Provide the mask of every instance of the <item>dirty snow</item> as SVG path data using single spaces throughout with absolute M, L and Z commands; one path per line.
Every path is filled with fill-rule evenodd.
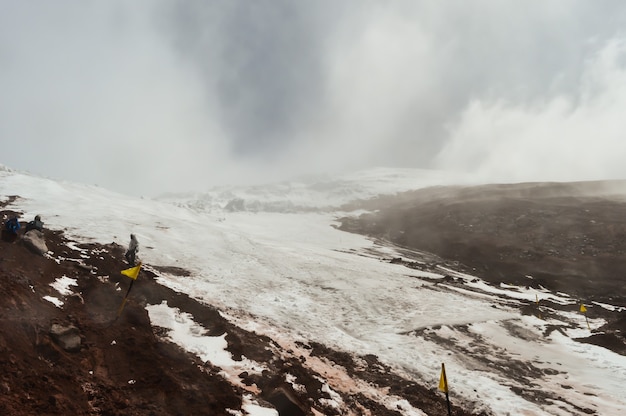
M 554 324 L 576 328 L 543 335 L 547 322 L 537 318 L 521 316 L 510 301 L 546 299 L 565 304 L 573 302 L 566 294 L 530 291 L 508 286 L 494 288 L 470 275 L 464 275 L 468 289 L 460 291 L 407 275 L 407 268 L 379 260 L 391 252 L 362 236 L 345 233 L 332 227 L 337 217 L 331 212 L 284 213 L 274 212 L 223 212 L 212 205 L 210 210 L 175 203 L 123 196 L 98 187 L 60 182 L 0 169 L 0 199 L 16 194 L 22 196 L 10 208 L 23 211 L 27 218 L 39 213 L 49 229 L 62 229 L 78 242 L 116 243 L 127 246 L 129 233 L 136 234 L 140 243 L 139 258 L 152 266 L 177 266 L 191 271 L 189 278 L 160 274 L 160 283 L 218 307 L 235 322 L 247 322 L 271 336 L 320 342 L 332 347 L 358 354 L 376 354 L 380 360 L 405 376 L 436 387 L 442 361 L 446 364 L 451 400 L 462 401 L 475 410 L 497 414 L 556 415 L 578 414 L 580 407 L 604 415 L 621 415 L 626 405 L 623 388 L 626 383 L 626 358 L 596 346 L 576 342 L 573 338 L 590 333 L 582 316 L 557 312 Z M 224 351 L 224 337 L 207 337 L 191 318 L 164 305 L 149 306 L 152 322 L 169 329 L 170 339 L 228 371 L 234 364 Z M 277 415 L 274 411 L 248 401 L 245 408 L 250 415 Z M 393 405 L 404 415 L 422 414 L 397 397 Z M 394 191 L 410 185 L 406 172 L 400 170 L 394 178 L 401 184 Z M 70 290 L 71 283 L 61 278 L 57 283 L 59 294 Z M 377 175 L 368 178 L 364 175 L 350 180 L 363 181 L 363 190 Z M 385 185 L 374 181 L 369 192 L 379 192 Z M 311 193 L 300 193 L 298 203 L 304 204 Z M 329 205 L 317 200 L 309 206 Z M 387 185 L 395 176 L 386 175 Z

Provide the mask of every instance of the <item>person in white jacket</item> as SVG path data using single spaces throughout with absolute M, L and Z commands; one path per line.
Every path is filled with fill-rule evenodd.
M 125 257 L 127 261 L 131 266 L 135 266 L 136 256 L 137 250 L 138 252 L 139 245 L 135 235 L 134 234 L 130 234 L 130 242 L 128 248 L 128 249 L 125 254 Z

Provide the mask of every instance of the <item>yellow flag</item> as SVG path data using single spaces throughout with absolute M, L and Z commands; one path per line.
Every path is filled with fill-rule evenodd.
M 141 267 L 141 263 L 140 262 L 137 266 L 127 269 L 121 271 L 121 274 L 125 275 L 134 280 L 136 280 L 138 276 Z
M 581 304 L 580 308 L 580 312 L 583 313 L 584 313 L 588 310 L 587 309 L 584 305 L 585 304 Z
M 444 363 L 442 363 L 442 367 L 438 389 L 443 392 L 448 393 L 448 386 Z

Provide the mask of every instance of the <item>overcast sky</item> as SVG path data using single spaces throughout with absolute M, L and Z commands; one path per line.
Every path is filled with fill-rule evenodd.
M 46 176 L 97 185 L 129 194 L 154 195 L 165 191 L 204 190 L 213 185 L 269 182 L 312 173 L 351 171 L 375 166 L 429 168 L 463 170 L 496 181 L 626 178 L 626 4 L 622 1 L 555 0 L 409 1 L 347 1 L 238 0 L 178 2 L 169 0 L 27 1 L 0 0 L 0 164 Z

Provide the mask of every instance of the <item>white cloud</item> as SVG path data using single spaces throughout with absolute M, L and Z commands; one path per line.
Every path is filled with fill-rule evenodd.
M 541 97 L 530 103 L 510 103 L 499 100 L 474 100 L 463 111 L 458 122 L 450 127 L 450 140 L 438 155 L 437 161 L 440 168 L 465 170 L 498 181 L 611 179 L 626 177 L 626 166 L 622 158 L 626 151 L 626 124 L 623 117 L 623 109 L 626 105 L 626 69 L 623 65 L 626 54 L 626 42 L 615 40 L 610 42 L 588 61 L 578 87 L 573 95 L 558 95 L 547 98 Z
M 617 2 L 600 7 L 583 1 L 542 3 L 478 2 L 466 6 L 453 2 L 398 1 L 381 3 L 372 1 L 295 3 L 288 1 L 173 3 L 166 1 L 117 1 L 90 3 L 67 0 L 54 2 L 7 2 L 0 17 L 0 137 L 13 151 L 3 153 L 1 164 L 58 178 L 97 184 L 126 193 L 154 195 L 162 191 L 204 189 L 210 185 L 279 181 L 295 174 L 344 171 L 382 165 L 396 167 L 432 167 L 435 155 L 444 148 L 436 163 L 446 167 L 481 165 L 486 174 L 515 167 L 521 173 L 528 161 L 493 155 L 510 149 L 525 157 L 529 154 L 549 165 L 551 147 L 540 153 L 550 126 L 566 121 L 578 135 L 584 129 L 598 130 L 597 123 L 619 122 L 610 114 L 600 114 L 606 108 L 617 108 L 615 85 L 621 81 L 621 45 L 611 41 L 626 23 L 626 7 Z M 611 173 L 615 154 L 593 163 Z M 513 139 L 521 134 L 518 123 L 526 133 L 523 141 Z M 577 151 L 570 141 L 563 154 Z M 552 171 L 536 171 L 537 178 Z M 606 153 L 590 154 L 603 158 Z

